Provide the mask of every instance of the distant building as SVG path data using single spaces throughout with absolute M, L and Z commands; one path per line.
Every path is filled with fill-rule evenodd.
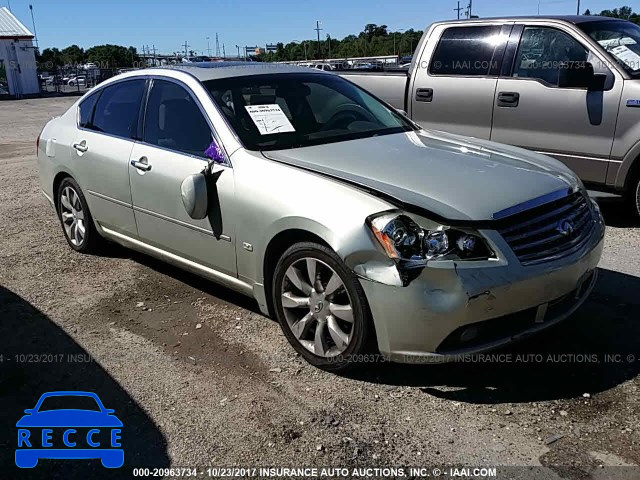
M 23 95 L 36 94 L 40 92 L 33 41 L 34 35 L 5 7 L 1 7 L 0 12 L 0 95 L 7 94 L 18 98 Z

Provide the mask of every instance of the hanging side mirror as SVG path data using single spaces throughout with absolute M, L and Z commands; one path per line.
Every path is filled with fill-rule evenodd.
M 208 211 L 208 203 L 207 180 L 204 173 L 200 173 L 191 175 L 184 179 L 181 185 L 181 194 L 184 207 L 188 215 L 192 218 L 197 220 L 201 220 L 207 217 Z
M 214 175 L 213 168 L 214 164 L 221 164 L 226 165 L 226 159 L 222 150 L 214 139 L 204 153 L 210 160 L 202 172 L 191 175 L 184 179 L 181 185 L 181 195 L 184 207 L 187 213 L 192 219 L 199 220 L 206 218 L 209 212 L 208 177 Z

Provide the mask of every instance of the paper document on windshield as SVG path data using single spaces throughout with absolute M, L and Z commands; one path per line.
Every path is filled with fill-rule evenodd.
M 640 69 L 640 56 L 626 46 L 622 45 L 610 50 L 616 57 L 627 65 L 634 70 Z
M 246 109 L 259 131 L 261 135 L 265 135 L 289 132 L 294 132 L 295 130 L 287 117 L 278 104 L 269 104 L 265 105 L 259 105 L 245 106 Z

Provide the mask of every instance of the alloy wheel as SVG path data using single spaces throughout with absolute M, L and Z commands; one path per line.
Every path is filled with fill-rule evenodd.
M 74 246 L 78 247 L 82 245 L 85 239 L 86 231 L 85 216 L 79 196 L 75 189 L 70 186 L 66 186 L 63 190 L 60 199 L 60 210 L 63 227 L 68 239 Z
M 315 355 L 326 358 L 339 355 L 347 349 L 352 338 L 354 326 L 354 317 L 351 299 L 342 279 L 329 265 L 315 258 L 306 257 L 297 260 L 287 269 L 282 282 L 281 295 L 282 305 L 287 323 L 291 331 L 301 345 Z

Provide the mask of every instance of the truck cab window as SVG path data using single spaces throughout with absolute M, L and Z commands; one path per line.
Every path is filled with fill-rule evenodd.
M 562 68 L 566 69 L 570 63 L 586 63 L 588 55 L 587 49 L 569 35 L 557 29 L 544 27 L 526 27 L 523 33 L 517 55 L 513 76 L 517 78 L 527 78 L 539 80 L 551 86 L 558 87 Z
M 429 67 L 429 74 L 434 75 L 479 76 L 488 76 L 492 68 L 492 63 L 495 49 L 501 42 L 501 26 L 496 24 L 491 26 L 452 27 L 445 30 L 438 44 Z

